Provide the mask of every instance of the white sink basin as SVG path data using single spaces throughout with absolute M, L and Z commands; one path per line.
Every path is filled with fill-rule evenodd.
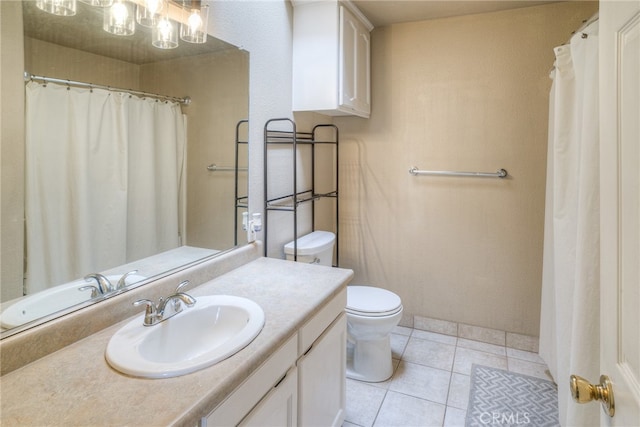
M 165 378 L 183 375 L 208 367 L 235 354 L 251 342 L 261 332 L 265 319 L 264 312 L 260 306 L 246 298 L 222 295 L 198 297 L 195 306 L 185 307 L 183 311 L 166 320 L 151 326 L 143 326 L 144 315 L 135 318 L 115 333 L 109 342 L 105 354 L 106 360 L 114 369 L 132 376 L 150 378 Z
M 91 299 L 91 291 L 78 291 L 82 287 L 96 283 L 83 280 L 77 280 L 72 282 L 53 287 L 22 298 L 6 308 L 0 315 L 0 325 L 4 328 L 13 328 L 87 301 Z M 125 280 L 128 285 L 145 279 L 145 277 L 137 275 L 131 274 Z M 106 278 L 115 284 L 123 276 L 121 275 L 110 275 Z

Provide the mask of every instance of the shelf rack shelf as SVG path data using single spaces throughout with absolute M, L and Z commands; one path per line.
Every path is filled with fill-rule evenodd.
M 338 168 L 338 155 L 339 133 L 337 126 L 330 124 L 321 124 L 314 126 L 311 132 L 299 132 L 294 121 L 287 118 L 269 119 L 264 125 L 264 191 L 265 199 L 264 244 L 265 256 L 268 256 L 268 215 L 270 211 L 284 211 L 293 213 L 293 226 L 294 260 L 297 261 L 298 217 L 298 209 L 302 204 L 312 203 L 311 215 L 312 229 L 316 230 L 315 202 L 325 198 L 335 198 L 335 233 L 336 237 L 335 250 L 335 266 L 339 265 L 338 188 L 339 179 Z M 275 146 L 290 146 L 292 155 L 292 192 L 271 197 L 269 190 L 269 148 Z M 316 183 L 316 149 L 321 146 L 334 147 L 334 166 L 333 187 L 330 192 L 320 193 L 315 191 Z M 310 146 L 311 183 L 309 188 L 298 190 L 298 161 L 297 156 L 299 146 Z M 327 139 L 320 139 L 320 134 L 324 135 L 330 133 L 331 137 Z

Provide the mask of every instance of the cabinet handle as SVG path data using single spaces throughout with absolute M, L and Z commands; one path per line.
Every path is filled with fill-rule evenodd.
M 282 378 L 278 379 L 280 380 L 275 384 L 273 388 L 275 389 L 276 388 L 284 381 L 287 376 L 288 373 L 285 373 Z

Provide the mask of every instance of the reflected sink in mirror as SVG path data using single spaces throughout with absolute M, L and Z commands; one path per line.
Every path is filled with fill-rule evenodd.
M 262 330 L 265 320 L 264 312 L 258 304 L 246 298 L 224 295 L 198 297 L 194 307 L 184 307 L 183 311 L 164 321 L 152 326 L 143 326 L 144 315 L 136 317 L 115 333 L 109 342 L 105 354 L 106 361 L 115 369 L 130 376 L 149 378 L 167 378 L 188 374 L 213 365 L 235 354 L 249 344 Z
M 75 305 L 83 303 L 93 299 L 91 290 L 80 291 L 79 289 L 88 285 L 95 284 L 94 281 L 77 280 L 69 283 L 56 286 L 17 300 L 14 304 L 10 305 L 0 313 L 0 326 L 5 329 L 17 327 L 27 323 L 47 316 Z M 145 276 L 130 274 L 125 279 L 126 285 L 137 283 L 147 278 Z M 106 275 L 107 279 L 114 284 L 118 282 L 123 275 Z M 99 295 L 94 298 L 100 298 L 104 295 Z

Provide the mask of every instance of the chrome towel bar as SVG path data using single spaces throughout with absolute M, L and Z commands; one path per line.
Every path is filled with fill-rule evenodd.
M 219 166 L 215 164 L 211 164 L 207 166 L 207 170 L 212 172 L 217 171 L 235 171 L 236 169 L 237 168 L 231 166 Z M 236 170 L 241 171 L 246 171 L 249 170 L 245 167 L 240 167 Z
M 506 169 L 499 169 L 496 173 L 482 172 L 472 172 L 450 171 L 436 171 L 420 170 L 415 166 L 409 169 L 409 173 L 414 176 L 423 175 L 453 176 L 474 177 L 483 177 L 500 178 L 504 178 L 508 176 L 508 173 Z

